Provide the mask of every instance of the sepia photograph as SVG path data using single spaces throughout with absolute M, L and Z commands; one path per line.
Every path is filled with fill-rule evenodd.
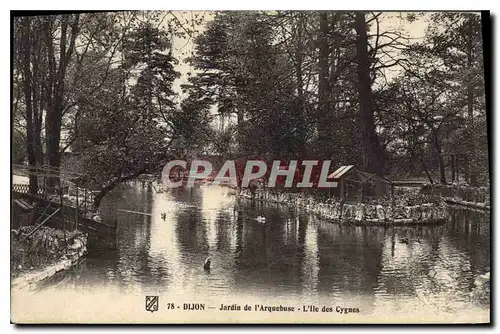
M 212 10 L 198 11 L 158 10 L 116 11 L 11 11 L 11 59 L 10 320 L 17 324 L 490 324 L 491 223 L 490 182 L 491 109 L 490 94 L 491 30 L 489 11 L 438 11 Z

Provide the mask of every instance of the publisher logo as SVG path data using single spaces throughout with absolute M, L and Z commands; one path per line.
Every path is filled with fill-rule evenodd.
M 159 296 L 146 296 L 145 307 L 146 311 L 148 311 L 153 312 L 158 311 L 159 305 Z

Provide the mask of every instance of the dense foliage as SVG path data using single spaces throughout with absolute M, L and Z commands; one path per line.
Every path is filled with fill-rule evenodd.
M 79 184 L 99 189 L 95 204 L 97 208 L 103 196 L 118 184 L 142 174 L 158 172 L 169 158 L 193 158 L 201 154 L 238 158 L 259 156 L 268 159 L 333 159 L 333 165 L 354 164 L 367 171 L 391 176 L 424 177 L 433 182 L 467 182 L 473 185 L 489 183 L 481 16 L 470 13 L 433 13 L 419 14 L 306 11 L 212 12 L 204 18 L 196 14 L 184 21 L 174 12 L 120 12 L 17 17 L 14 23 L 13 117 L 14 121 L 13 149 L 15 162 L 26 160 L 30 167 L 46 165 L 60 169 L 66 155 L 78 156 Z M 180 74 L 181 53 L 173 47 L 173 40 L 187 38 L 193 49 L 187 60 L 193 71 Z M 428 24 L 423 38 L 413 39 L 411 34 L 391 23 L 407 26 L 424 21 Z M 189 77 L 181 92 L 174 90 L 174 83 L 183 74 Z M 31 191 L 36 191 L 38 175 L 30 175 Z M 52 178 L 49 183 L 54 187 L 59 180 Z
M 196 38 L 195 52 L 191 60 L 198 72 L 184 87 L 191 97 L 216 107 L 225 126 L 217 130 L 215 150 L 221 155 L 251 156 L 256 155 L 284 159 L 318 157 L 334 160 L 336 165 L 353 163 L 368 171 L 388 175 L 424 176 L 432 182 L 458 181 L 459 176 L 472 184 L 487 182 L 488 170 L 481 23 L 479 15 L 468 13 L 415 14 L 311 12 L 218 12 L 201 35 Z M 416 20 L 428 20 L 424 38 L 415 40 L 402 29 L 388 28 L 387 22 L 396 21 L 409 26 Z

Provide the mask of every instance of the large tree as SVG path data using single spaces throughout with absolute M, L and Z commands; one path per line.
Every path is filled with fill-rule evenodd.
M 178 134 L 178 128 L 173 122 L 179 113 L 173 100 L 174 95 L 172 85 L 178 74 L 174 69 L 175 59 L 171 54 L 171 44 L 167 32 L 148 23 L 141 23 L 126 34 L 121 47 L 122 61 L 120 65 L 112 69 L 108 75 L 105 87 L 91 100 L 77 105 L 81 115 L 78 121 L 77 145 L 86 175 L 85 179 L 86 183 L 90 182 L 98 187 L 99 193 L 95 196 L 93 205 L 97 210 L 103 197 L 119 184 L 145 173 L 158 171 L 171 156 L 170 146 Z

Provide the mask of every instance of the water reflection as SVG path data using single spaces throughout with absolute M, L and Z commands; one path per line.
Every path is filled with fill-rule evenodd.
M 109 286 L 118 287 L 125 291 L 139 287 L 145 293 L 191 295 L 205 298 L 225 295 L 266 296 L 286 300 L 292 297 L 303 300 L 324 301 L 349 301 L 355 306 L 357 302 L 362 303 L 365 312 L 381 309 L 397 312 L 417 302 L 427 307 L 446 307 L 456 310 L 467 303 L 475 276 L 490 270 L 490 243 L 489 216 L 452 209 L 452 222 L 438 226 L 400 227 L 349 226 L 330 223 L 291 208 L 234 199 L 228 188 L 212 187 L 198 187 L 157 194 L 150 186 L 131 184 L 122 187 L 106 198 L 101 211 L 103 219 L 118 220 L 118 250 L 90 254 L 83 266 L 69 272 L 58 284 L 80 289 L 96 286 Z M 203 270 L 203 262 L 209 255 L 213 260 L 210 272 Z M 259 216 L 267 217 L 263 225 L 255 219 Z M 138 211 L 133 213 L 120 210 Z

